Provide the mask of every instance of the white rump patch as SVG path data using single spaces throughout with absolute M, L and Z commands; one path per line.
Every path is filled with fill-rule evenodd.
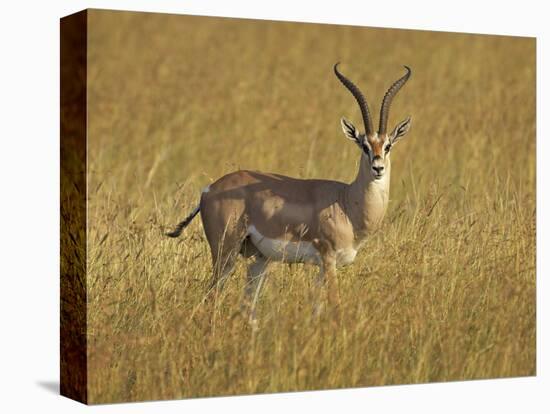
M 266 257 L 275 261 L 280 261 L 288 263 L 309 263 L 320 264 L 321 262 L 319 253 L 312 243 L 306 241 L 294 242 L 268 238 L 264 236 L 252 225 L 248 227 L 248 231 L 251 241 L 258 250 Z
M 204 188 L 203 189 L 201 193 L 201 194 L 206 193 L 208 193 L 210 190 L 210 186 L 208 186 Z

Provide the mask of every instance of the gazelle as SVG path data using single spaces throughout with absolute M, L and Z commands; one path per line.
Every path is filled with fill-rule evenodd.
M 387 91 L 382 101 L 378 131 L 374 130 L 373 123 L 366 99 L 357 86 L 338 71 L 338 63 L 333 66 L 336 76 L 355 98 L 361 111 L 365 130 L 364 135 L 349 121 L 342 117 L 341 124 L 345 136 L 356 144 L 362 152 L 356 179 L 350 184 L 335 181 L 315 179 L 300 179 L 254 171 L 237 171 L 224 176 L 203 190 L 199 205 L 168 236 L 176 238 L 200 211 L 204 229 L 211 251 L 213 266 L 212 287 L 221 287 L 231 272 L 238 254 L 254 258 L 247 271 L 246 297 L 255 301 L 271 262 L 302 263 L 311 263 L 320 267 L 318 285 L 335 277 L 337 267 L 352 263 L 368 235 L 380 225 L 387 209 L 390 184 L 390 151 L 394 144 L 408 132 L 411 124 L 410 117 L 401 122 L 388 135 L 387 126 L 390 107 L 393 99 L 412 74 L 410 68 L 405 66 L 406 74 L 396 81 Z

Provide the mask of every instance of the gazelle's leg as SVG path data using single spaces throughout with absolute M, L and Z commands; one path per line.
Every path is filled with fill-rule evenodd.
M 236 252 L 232 251 L 225 251 L 217 255 L 213 260 L 213 273 L 210 286 L 211 290 L 215 288 L 222 291 L 226 281 L 229 277 L 234 269 L 236 257 Z
M 322 259 L 322 263 L 323 281 L 326 286 L 327 290 L 327 296 L 329 304 L 333 305 L 337 303 L 336 299 L 338 297 L 336 289 L 337 289 L 335 278 L 336 278 L 336 262 L 335 258 L 333 254 L 325 254 Z
M 269 265 L 268 259 L 263 256 L 258 255 L 252 263 L 248 267 L 247 276 L 247 280 L 245 288 L 245 304 L 250 312 L 249 320 L 254 323 L 256 323 L 255 307 L 267 274 Z
M 321 257 L 321 263 L 319 267 L 319 273 L 315 281 L 315 303 L 313 313 L 316 317 L 320 314 L 322 310 L 321 300 L 323 287 L 325 287 L 327 292 L 327 298 L 330 305 L 333 306 L 336 302 L 337 295 L 335 290 L 336 288 L 335 284 L 336 270 L 336 261 L 334 256 L 335 255 L 328 251 L 324 251 Z
M 212 230 L 206 221 L 202 221 L 205 225 L 205 232 L 210 246 L 212 258 L 212 277 L 210 287 L 218 290 L 222 289 L 226 281 L 231 274 L 234 268 L 235 262 L 245 236 L 243 229 L 243 223 L 230 220 L 224 227 L 217 227 Z

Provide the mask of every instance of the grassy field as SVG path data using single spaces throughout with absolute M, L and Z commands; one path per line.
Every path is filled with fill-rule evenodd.
M 533 39 L 159 15 L 91 11 L 90 15 L 88 89 L 89 107 L 88 361 L 89 401 L 93 403 L 287 391 L 535 375 L 535 43 Z M 414 69 L 412 78 L 393 103 L 389 127 L 412 114 L 412 130 L 392 153 L 392 184 L 389 209 L 383 227 L 371 237 L 353 264 L 340 270 L 336 284 L 341 302 L 340 313 L 326 311 L 318 318 L 312 318 L 314 266 L 278 264 L 268 279 L 258 306 L 259 329 L 255 331 L 239 316 L 246 264 L 243 259 L 216 301 L 204 302 L 211 273 L 210 254 L 198 217 L 179 239 L 168 239 L 162 233 L 186 216 L 198 201 L 201 189 L 224 174 L 240 168 L 256 169 L 300 177 L 326 178 L 349 182 L 355 177 L 359 156 L 357 147 L 343 137 L 338 120 L 344 115 L 361 126 L 360 113 L 353 98 L 335 79 L 331 65 L 341 60 L 341 70 L 362 87 L 376 116 L 385 89 L 403 73 L 403 63 Z

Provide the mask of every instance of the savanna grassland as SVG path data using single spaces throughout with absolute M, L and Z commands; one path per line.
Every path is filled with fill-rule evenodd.
M 88 316 L 88 402 L 95 403 L 367 386 L 536 375 L 535 270 L 535 45 L 534 39 L 133 13 L 90 11 L 88 41 Z M 247 262 L 240 260 L 224 291 L 214 300 L 206 300 L 211 274 L 210 254 L 199 216 L 177 240 L 163 236 L 197 204 L 201 189 L 221 176 L 243 167 L 305 178 L 324 178 L 350 182 L 355 176 L 360 155 L 357 147 L 345 138 L 338 122 L 342 115 L 362 126 L 358 104 L 336 79 L 331 66 L 341 60 L 340 70 L 364 89 L 376 122 L 380 103 L 386 88 L 403 73 L 402 64 L 410 65 L 414 75 L 393 102 L 389 128 L 410 114 L 413 119 L 411 131 L 393 150 L 390 205 L 382 228 L 371 236 L 354 263 L 340 270 L 335 284 L 340 304 L 336 312 L 329 306 L 319 317 L 312 317 L 315 266 L 277 264 L 269 276 L 258 304 L 259 326 L 255 331 L 240 314 Z

